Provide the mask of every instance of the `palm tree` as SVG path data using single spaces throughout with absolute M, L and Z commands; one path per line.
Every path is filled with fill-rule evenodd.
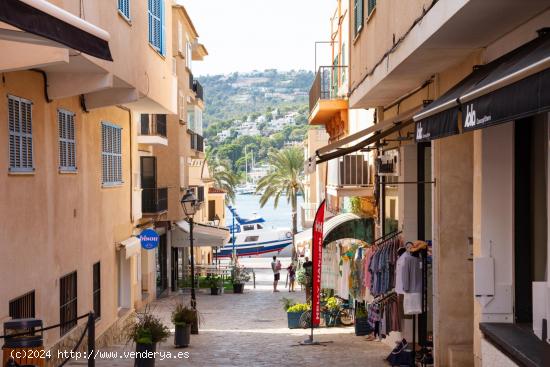
M 303 184 L 301 180 L 301 176 L 303 171 L 304 161 L 303 150 L 295 147 L 287 148 L 281 151 L 276 151 L 271 155 L 269 160 L 271 168 L 268 174 L 259 180 L 256 192 L 261 193 L 260 204 L 262 208 L 272 197 L 274 200 L 274 207 L 277 208 L 281 195 L 286 195 L 287 201 L 291 204 L 292 212 L 292 233 L 297 234 L 297 197 L 299 193 L 303 193 Z M 295 250 L 293 246 L 292 253 L 292 257 L 295 258 Z
M 235 200 L 235 188 L 239 180 L 237 176 L 231 169 L 230 163 L 226 161 L 220 160 L 216 157 L 211 155 L 207 155 L 207 159 L 210 175 L 214 182 L 214 187 L 225 191 L 227 195 L 226 196 L 226 203 L 233 203 Z

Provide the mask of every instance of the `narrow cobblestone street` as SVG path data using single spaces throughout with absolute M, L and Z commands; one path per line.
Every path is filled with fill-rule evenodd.
M 324 346 L 299 346 L 298 343 L 306 339 L 310 330 L 299 329 L 291 330 L 287 328 L 287 320 L 280 301 L 283 296 L 302 301 L 305 297 L 303 292 L 289 293 L 284 287 L 284 277 L 280 293 L 271 292 L 271 271 L 266 269 L 256 269 L 257 282 L 254 290 L 251 282 L 246 285 L 245 294 L 226 293 L 220 296 L 211 296 L 202 292 L 198 294 L 198 307 L 203 319 L 199 335 L 192 335 L 190 347 L 183 349 L 173 348 L 173 337 L 160 345 L 159 351 L 169 351 L 174 355 L 180 352 L 189 352 L 189 359 L 156 360 L 156 366 L 272 366 L 276 365 L 289 366 L 386 366 L 384 359 L 391 350 L 381 342 L 366 342 L 364 337 L 355 336 L 352 328 L 322 328 L 315 331 L 315 339 L 319 341 L 332 341 Z M 170 311 L 180 295 L 166 298 L 154 302 L 151 306 L 152 311 L 161 317 L 167 325 L 171 325 Z M 134 360 L 119 358 L 115 360 L 96 360 L 96 366 L 133 366 Z M 113 347 L 107 350 L 122 352 L 134 350 L 134 345 L 127 344 Z M 74 366 L 86 364 L 84 362 L 72 362 Z

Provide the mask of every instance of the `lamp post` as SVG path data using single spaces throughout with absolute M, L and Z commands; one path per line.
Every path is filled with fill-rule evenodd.
M 191 267 L 191 306 L 196 310 L 195 278 L 194 273 L 194 256 L 193 233 L 193 227 L 194 223 L 193 218 L 197 211 L 199 210 L 202 203 L 198 201 L 194 194 L 194 190 L 188 188 L 186 192 L 182 197 L 181 202 L 182 207 L 190 226 L 190 245 Z

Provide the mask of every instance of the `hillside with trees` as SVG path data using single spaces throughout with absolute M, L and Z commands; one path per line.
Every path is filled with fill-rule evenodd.
M 267 163 L 270 152 L 290 146 L 301 144 L 305 137 L 308 129 L 307 117 L 309 112 L 308 103 L 308 95 L 314 75 L 310 72 L 302 71 L 281 72 L 274 70 L 244 74 L 238 73 L 201 77 L 200 81 L 204 88 L 206 109 L 203 119 L 205 128 L 204 133 L 207 143 L 208 154 L 218 160 L 227 162 L 234 173 L 242 173 L 245 169 L 245 159 L 250 165 L 253 155 L 256 165 Z

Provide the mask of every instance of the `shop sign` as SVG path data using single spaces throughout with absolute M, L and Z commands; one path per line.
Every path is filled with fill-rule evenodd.
M 387 151 L 376 159 L 376 165 L 377 171 L 379 176 L 399 176 L 398 164 L 399 166 L 399 152 L 395 149 Z
M 323 200 L 318 209 L 314 219 L 313 228 L 312 253 L 312 259 L 313 263 L 312 276 L 312 326 L 318 326 L 320 323 L 320 302 L 321 280 L 322 255 L 323 235 L 323 231 L 325 212 L 325 201 Z
M 141 244 L 142 248 L 146 250 L 152 250 L 158 247 L 159 241 L 160 241 L 160 237 L 156 231 L 152 229 L 147 229 L 143 231 L 142 231 L 139 237 Z

